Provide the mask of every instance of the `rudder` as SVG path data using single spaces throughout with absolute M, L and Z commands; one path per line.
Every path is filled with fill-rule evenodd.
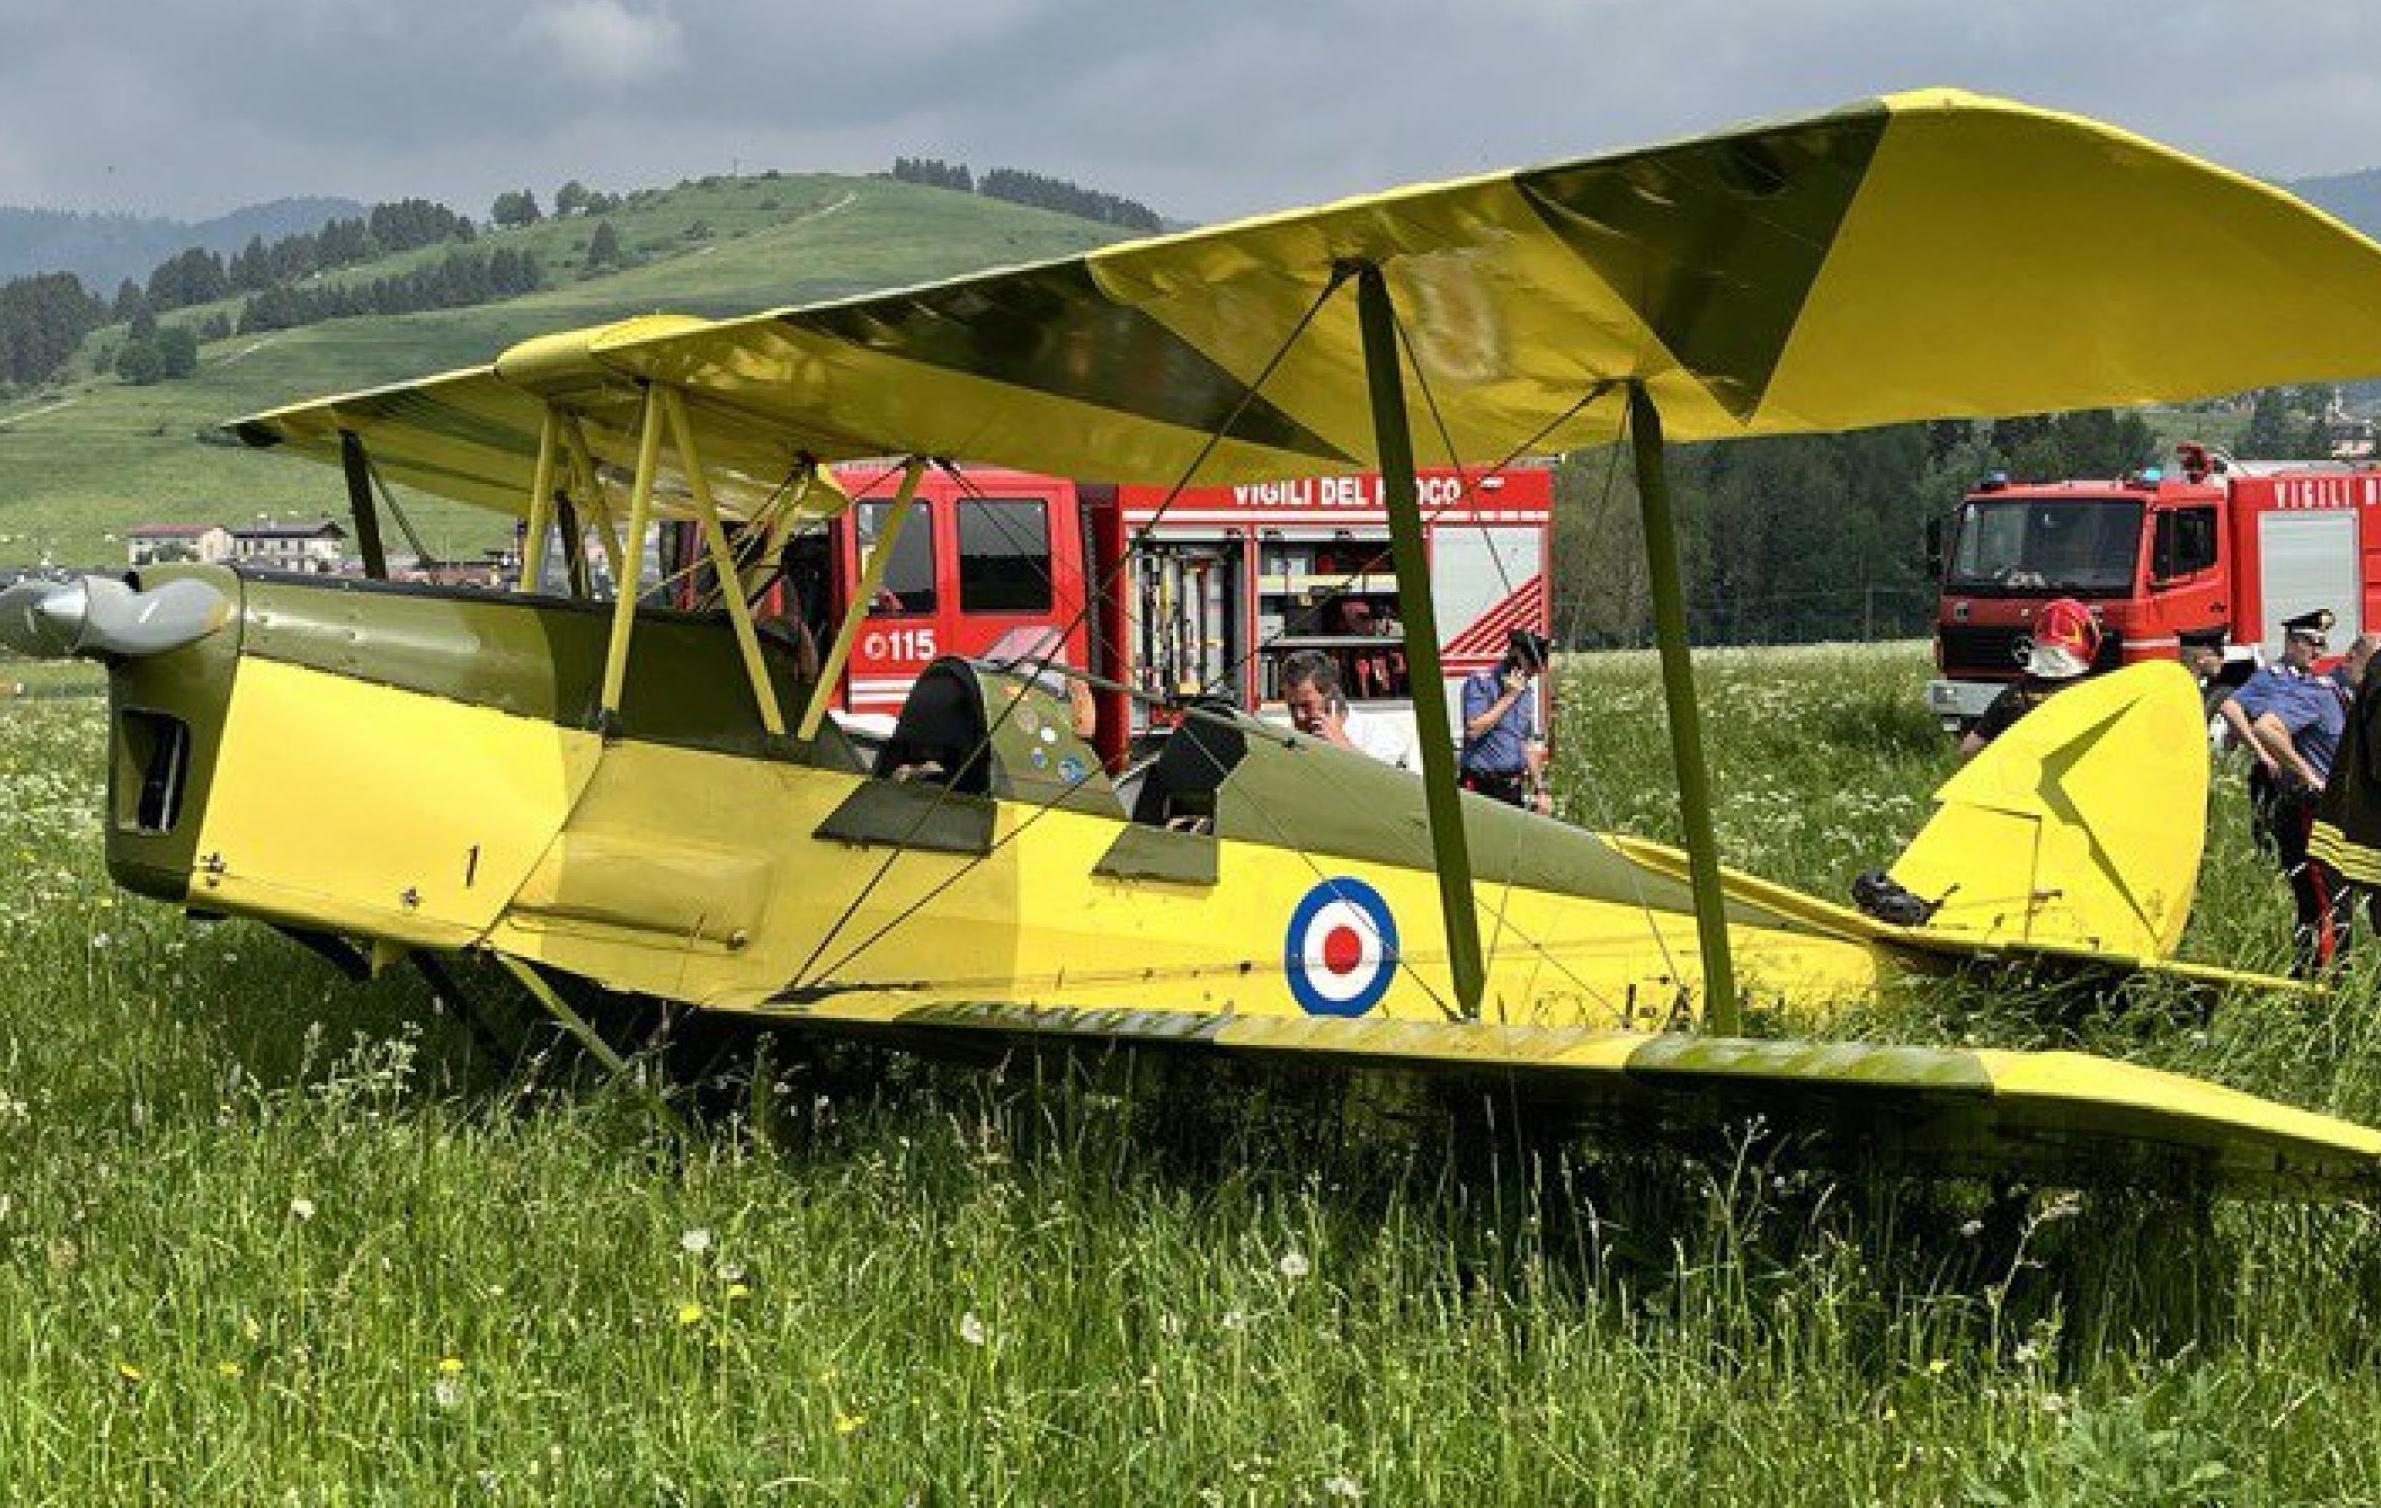
M 2032 944 L 2083 948 L 2132 957 L 2170 957 L 2189 918 L 2203 850 L 2209 771 L 2205 714 L 2195 683 L 2181 665 L 2169 662 L 2137 665 L 2063 689 L 2005 732 L 1934 793 L 1939 810 L 1893 867 L 1891 876 L 1914 893 L 1942 903 L 1924 930 L 1984 944 Z

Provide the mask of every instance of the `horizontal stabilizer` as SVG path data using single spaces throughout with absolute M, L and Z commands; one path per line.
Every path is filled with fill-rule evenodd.
M 1653 1138 L 1688 1147 L 1723 1147 L 1749 1123 L 1810 1141 L 1805 1153 L 1937 1174 L 2026 1178 L 2055 1183 L 2208 1187 L 2237 1194 L 2367 1198 L 2381 1193 L 2381 1132 L 2183 1076 L 2087 1055 L 1742 1039 L 1573 1028 L 913 1002 L 882 996 L 849 998 L 785 1013 L 818 1027 L 895 1032 L 913 1046 L 937 1038 L 995 1037 L 1031 1042 L 1147 1044 L 1285 1056 L 1488 1082 L 1532 1108 L 1624 1134 L 1624 1145 Z

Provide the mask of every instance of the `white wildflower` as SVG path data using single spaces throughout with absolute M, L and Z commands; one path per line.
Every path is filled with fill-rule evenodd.
M 987 1329 L 981 1318 L 971 1310 L 964 1313 L 958 1323 L 958 1333 L 961 1340 L 968 1345 L 976 1347 L 984 1346 L 987 1341 Z
M 1294 1281 L 1302 1279 L 1308 1275 L 1311 1269 L 1308 1258 L 1299 1251 L 1292 1250 L 1282 1255 L 1277 1264 L 1277 1269 L 1284 1278 Z
M 700 1255 L 710 1251 L 712 1244 L 712 1233 L 706 1228 L 693 1228 L 683 1231 L 679 1239 L 679 1244 L 682 1250 L 693 1255 Z
M 309 1221 L 315 1217 L 316 1209 L 314 1202 L 302 1195 L 291 1199 L 287 1210 L 291 1217 L 301 1222 Z
M 1351 1476 L 1341 1473 L 1326 1478 L 1322 1485 L 1326 1497 L 1352 1502 L 1360 1500 L 1364 1494 L 1361 1485 Z

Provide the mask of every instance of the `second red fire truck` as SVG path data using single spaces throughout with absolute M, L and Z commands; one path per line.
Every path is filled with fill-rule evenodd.
M 1965 498 L 1935 550 L 1942 575 L 1935 643 L 1939 677 L 1928 684 L 1928 706 L 1954 732 L 1978 717 L 2000 690 L 2022 672 L 2035 613 L 2056 597 L 2075 597 L 2090 606 L 2105 631 L 2095 671 L 2146 660 L 2175 658 L 2186 641 L 2217 645 L 2243 665 L 2279 652 L 2282 621 L 2321 606 L 2335 612 L 2334 647 L 2381 620 L 2381 470 L 2342 463 L 2239 461 L 2206 446 L 2184 445 L 2172 469 L 2150 468 L 2116 480 L 2028 483 L 1996 476 Z

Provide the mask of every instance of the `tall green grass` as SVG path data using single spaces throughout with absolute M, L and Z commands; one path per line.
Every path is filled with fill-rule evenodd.
M 755 1134 L 731 1085 L 684 1143 L 561 1055 L 501 1072 L 413 979 L 356 987 L 260 928 L 196 925 L 111 892 L 97 866 L 99 719 L 89 703 L 0 703 L 0 1499 L 12 1502 L 1716 1503 L 2350 1503 L 2381 1495 L 2381 1246 L 2367 1208 L 2167 1204 L 2112 1195 L 2015 1197 L 1822 1174 L 1771 1152 L 1700 1161 L 1525 1136 L 1371 1081 L 1130 1060 L 976 1073 L 848 1050 L 779 1054 L 771 1136 Z M 1915 702 L 1920 656 L 1904 650 L 1712 655 L 1703 664 L 1730 859 L 1827 893 L 1908 837 L 1948 754 Z M 2204 1022 L 2154 991 L 2093 1007 L 1958 984 L 1892 1002 L 1859 1029 L 2024 1044 L 2078 1042 L 2381 1119 L 2368 973 L 2319 1005 L 2228 1000 Z M 1672 819 L 1651 662 L 1619 655 L 1574 663 L 1563 680 L 1561 786 L 1572 815 L 1661 833 Z M 2286 942 L 2286 899 L 2247 851 L 2227 789 L 2193 950 L 2269 964 Z

